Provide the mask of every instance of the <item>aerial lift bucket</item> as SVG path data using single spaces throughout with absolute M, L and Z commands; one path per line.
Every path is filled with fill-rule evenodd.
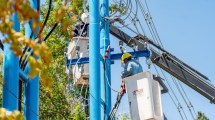
M 78 57 L 76 53 L 78 51 L 79 55 L 79 57 L 87 57 L 89 56 L 88 51 L 88 45 L 89 41 L 88 37 L 73 37 L 73 38 L 70 42 L 68 46 L 68 52 L 67 50 L 68 59 L 78 59 Z M 75 83 L 78 86 L 83 86 L 81 85 L 87 86 L 89 81 L 89 66 L 88 64 L 84 64 L 80 65 L 76 64 L 77 65 L 74 65 L 70 68 L 69 68 L 72 73 L 73 80 L 75 80 L 74 84 Z M 78 46 L 78 50 L 77 49 Z
M 161 90 L 159 82 L 155 80 L 153 80 L 153 75 L 149 72 L 144 72 L 125 78 L 126 90 L 128 97 L 130 111 L 131 117 L 132 120 L 164 120 L 162 108 L 161 97 Z

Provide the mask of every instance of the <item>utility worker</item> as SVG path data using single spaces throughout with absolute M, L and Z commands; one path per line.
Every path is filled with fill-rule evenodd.
M 122 76 L 120 77 L 124 78 L 127 77 L 143 72 L 142 66 L 141 66 L 139 62 L 134 59 L 132 59 L 132 55 L 129 53 L 124 53 L 121 58 L 121 61 L 123 65 L 124 69 L 123 73 L 122 71 Z
M 121 58 L 121 61 L 123 65 L 124 69 L 124 71 L 123 71 L 121 76 L 122 78 L 122 79 L 126 77 L 127 77 L 143 72 L 143 71 L 142 67 L 139 62 L 134 59 L 132 59 L 132 55 L 129 53 L 124 53 Z M 121 90 L 121 94 L 125 93 L 126 92 L 125 89 L 125 82 L 126 81 L 122 80 L 121 87 L 120 92 Z
M 73 37 L 79 37 L 77 36 L 86 37 L 88 36 L 88 25 L 89 27 L 88 13 L 83 13 L 81 16 L 81 21 L 76 24 L 75 25 L 73 28 L 72 33 Z

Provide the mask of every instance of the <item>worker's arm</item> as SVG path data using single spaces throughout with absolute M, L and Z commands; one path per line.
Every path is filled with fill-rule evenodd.
M 121 77 L 124 78 L 130 76 L 131 76 L 131 71 L 125 71 L 127 72 L 123 72 Z
M 124 67 L 126 67 L 124 72 L 122 74 L 122 78 L 124 78 L 132 75 L 132 66 L 133 66 L 131 62 L 129 62 L 127 66 Z

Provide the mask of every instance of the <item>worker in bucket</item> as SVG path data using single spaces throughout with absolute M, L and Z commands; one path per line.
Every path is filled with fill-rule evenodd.
M 134 59 L 132 59 L 132 55 L 129 53 L 124 53 L 121 58 L 121 61 L 124 68 L 124 72 L 123 70 L 121 77 L 123 78 L 127 77 L 143 72 L 143 71 L 142 67 L 140 63 Z
M 120 91 L 123 93 L 126 92 L 125 89 L 125 83 L 123 79 L 124 78 L 137 74 L 143 72 L 143 71 L 142 67 L 140 63 L 134 59 L 132 59 L 132 55 L 129 53 L 124 53 L 121 58 L 121 61 L 124 68 L 124 70 L 121 75 L 122 80 L 121 87 Z
M 89 20 L 88 21 L 89 17 L 88 13 L 83 13 L 81 16 L 81 21 L 76 24 L 75 25 L 73 28 L 72 33 L 73 37 L 79 37 L 77 36 L 86 37 L 88 36 L 88 32 Z

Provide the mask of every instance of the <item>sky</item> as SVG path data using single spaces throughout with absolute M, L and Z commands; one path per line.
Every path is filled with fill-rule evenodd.
M 215 54 L 213 53 L 215 50 L 215 37 L 214 39 L 215 31 L 215 1 L 211 0 L 171 0 L 148 0 L 147 2 L 149 7 L 152 18 L 156 27 L 161 40 L 166 50 L 173 54 L 184 62 L 191 66 L 205 75 L 210 79 L 212 84 L 215 85 L 215 62 L 214 64 Z M 215 104 L 210 104 L 209 100 L 208 100 L 198 93 L 187 86 L 183 84 L 183 86 L 189 98 L 193 105 L 196 112 L 199 111 L 203 112 L 210 120 L 215 120 Z M 181 120 L 180 116 L 176 108 L 170 98 L 168 94 L 162 95 L 163 112 L 167 116 L 168 120 Z M 114 62 L 116 63 L 111 66 L 112 70 L 111 72 L 112 76 L 112 87 L 115 89 L 119 89 L 120 83 L 120 73 L 123 69 L 119 60 Z M 186 105 L 176 88 L 172 80 L 168 74 L 167 76 L 168 80 L 173 88 L 189 120 L 193 120 Z M 124 96 L 123 100 L 118 110 L 117 114 L 129 113 L 128 103 L 127 96 Z M 110 38 L 111 42 L 111 46 L 115 48 L 115 53 L 120 53 L 119 49 L 118 42 L 115 37 L 111 36 Z M 156 75 L 155 69 L 147 69 L 144 58 L 141 58 L 140 61 L 143 67 L 144 71 L 150 71 Z M 112 105 L 116 99 L 116 93 L 112 91 Z M 127 52 L 131 49 L 127 48 Z M 148 36 L 150 39 L 151 37 L 149 34 Z

